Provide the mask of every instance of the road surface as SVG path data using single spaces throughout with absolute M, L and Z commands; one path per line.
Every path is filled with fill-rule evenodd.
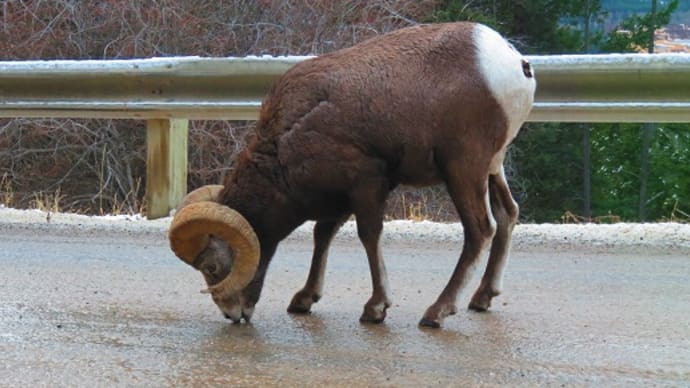
M 371 290 L 364 251 L 352 235 L 336 239 L 328 266 L 325 295 L 308 316 L 294 316 L 284 312 L 293 293 L 301 287 L 309 267 L 310 243 L 305 232 L 283 243 L 270 269 L 264 292 L 251 324 L 234 325 L 223 318 L 207 295 L 200 294 L 203 278 L 171 255 L 163 226 L 137 230 L 34 223 L 6 223 L 0 224 L 0 386 L 85 386 L 610 386 L 690 386 L 690 249 L 669 244 L 643 248 L 569 243 L 544 245 L 517 241 L 505 276 L 505 290 L 487 314 L 461 310 L 446 320 L 442 330 L 418 328 L 417 321 L 448 279 L 459 253 L 459 241 L 437 240 L 427 235 L 384 243 L 384 249 L 394 301 L 384 325 L 360 325 L 358 318 Z M 459 298 L 461 307 L 469 303 L 470 289 Z

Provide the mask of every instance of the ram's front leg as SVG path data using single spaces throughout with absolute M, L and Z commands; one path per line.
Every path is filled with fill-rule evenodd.
M 386 194 L 385 189 L 388 185 L 382 184 L 378 190 L 379 186 L 374 184 L 357 193 L 354 199 L 358 235 L 365 249 L 369 264 L 373 289 L 372 296 L 365 305 L 359 321 L 367 323 L 381 323 L 385 319 L 387 308 L 391 306 L 389 286 L 385 265 L 381 254 L 379 241 L 383 226 L 383 216 Z
M 391 306 L 389 286 L 385 265 L 381 253 L 379 245 L 379 239 L 382 228 L 382 224 L 374 225 L 361 225 L 358 218 L 358 232 L 367 254 L 372 280 L 373 291 L 370 299 L 365 305 L 364 310 L 360 318 L 360 322 L 375 323 L 381 323 L 385 319 L 387 308 Z
M 317 222 L 314 228 L 314 248 L 310 271 L 305 286 L 293 296 L 292 300 L 287 310 L 290 313 L 304 314 L 310 312 L 311 307 L 314 303 L 318 302 L 322 295 L 328 251 L 333 238 L 345 221 L 349 218 L 350 214 L 348 213 L 336 221 L 321 221 Z

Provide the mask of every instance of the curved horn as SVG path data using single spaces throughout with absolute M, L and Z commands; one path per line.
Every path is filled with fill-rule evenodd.
M 210 287 L 209 291 L 216 296 L 220 297 L 243 289 L 253 278 L 259 263 L 260 253 L 260 247 L 258 239 L 251 226 L 241 214 L 230 208 L 213 201 L 200 201 L 189 204 L 177 212 L 170 226 L 169 237 L 171 248 L 176 255 L 191 266 L 197 257 L 208 245 L 210 234 L 220 238 L 228 243 L 235 253 L 234 263 L 230 274 L 220 282 Z
M 222 185 L 207 185 L 198 188 L 189 193 L 184 197 L 179 205 L 178 205 L 176 210 L 179 211 L 184 207 L 192 203 L 203 201 L 219 202 L 219 197 L 220 191 L 225 187 Z

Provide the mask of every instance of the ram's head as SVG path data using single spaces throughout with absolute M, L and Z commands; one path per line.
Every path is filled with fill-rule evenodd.
M 258 240 L 251 226 L 240 213 L 219 203 L 218 198 L 223 186 L 217 185 L 210 185 L 196 189 L 184 198 L 171 224 L 169 235 L 170 244 L 173 251 L 181 260 L 195 268 L 204 275 L 208 288 L 202 292 L 209 293 L 226 318 L 239 322 L 242 318 L 249 321 L 254 306 L 247 307 L 242 300 L 241 292 L 254 278 L 260 258 L 260 249 Z

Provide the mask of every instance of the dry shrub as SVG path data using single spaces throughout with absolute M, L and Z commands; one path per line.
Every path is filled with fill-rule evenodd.
M 315 0 L 266 1 L 242 0 L 226 1 L 204 0 L 150 0 L 146 1 L 114 0 L 94 1 L 48 0 L 41 1 L 5 0 L 0 7 L 0 52 L 4 59 L 117 58 L 182 55 L 223 56 L 231 55 L 238 56 L 261 54 L 281 55 L 290 54 L 319 54 L 353 44 L 369 37 L 426 19 L 439 1 L 388 0 L 355 0 L 345 1 Z
M 190 125 L 189 144 L 189 175 L 188 182 L 191 189 L 204 185 L 222 183 L 225 176 L 233 166 L 234 157 L 246 144 L 246 138 L 254 127 L 254 122 L 203 121 L 192 121 Z
M 0 60 L 55 59 L 102 59 L 184 55 L 220 56 L 321 54 L 354 44 L 367 38 L 428 19 L 439 1 L 379 0 L 328 1 L 324 0 L 253 1 L 177 0 L 111 0 L 97 1 L 45 0 L 40 1 L 6 0 L 0 4 Z M 145 122 L 132 120 L 106 120 L 24 119 L 0 119 L 0 201 L 18 207 L 35 206 L 38 198 L 51 200 L 63 210 L 86 212 L 91 214 L 140 212 L 144 208 L 145 156 Z M 189 188 L 220 182 L 232 167 L 233 155 L 244 146 L 247 133 L 254 127 L 251 122 L 191 121 L 190 126 L 189 151 Z M 393 218 L 433 219 L 446 220 L 455 218 L 455 212 L 443 188 L 414 189 L 401 188 L 392 193 L 388 212 Z
M 92 213 L 108 212 L 115 206 L 134 212 L 140 210 L 143 193 L 140 182 L 145 172 L 144 123 L 131 120 L 89 120 L 15 119 L 6 121 L 2 126 L 0 140 L 0 167 L 9 180 L 14 191 L 14 206 L 26 207 L 36 203 L 37 193 L 48 193 L 39 196 L 60 194 L 62 209 Z

